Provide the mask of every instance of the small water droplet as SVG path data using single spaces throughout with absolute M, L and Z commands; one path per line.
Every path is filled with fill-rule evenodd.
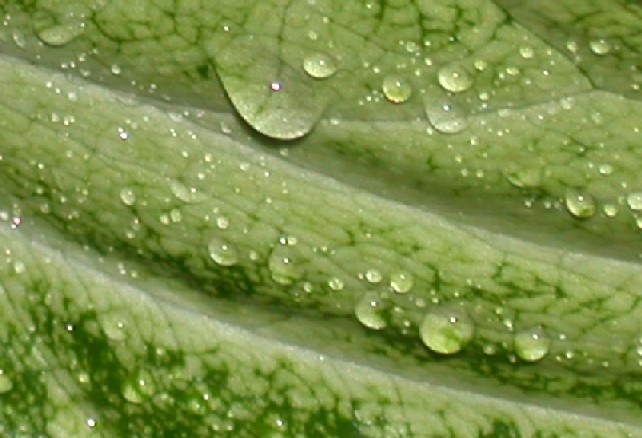
M 253 128 L 264 135 L 283 140 L 290 140 L 302 137 L 311 131 L 323 113 L 326 104 L 324 95 L 319 94 L 313 83 L 307 75 L 287 64 L 278 54 L 277 48 L 269 50 L 274 44 L 270 42 L 263 43 L 260 38 L 250 35 L 235 38 L 216 54 L 217 71 L 222 84 L 229 98 L 239 115 Z
M 380 330 L 386 327 L 387 323 L 382 314 L 384 306 L 382 302 L 381 298 L 377 292 L 372 291 L 364 294 L 355 306 L 355 314 L 360 323 L 362 323 L 365 327 L 376 330 Z
M 617 215 L 619 211 L 619 209 L 616 205 L 610 204 L 605 204 L 602 209 L 603 209 L 604 214 L 608 217 L 613 217 Z
M 441 68 L 438 73 L 438 82 L 444 89 L 453 93 L 459 93 L 467 90 L 472 86 L 473 82 L 471 77 L 467 70 L 461 66 L 457 65 L 450 65 Z
M 303 63 L 303 68 L 307 74 L 314 78 L 321 79 L 327 78 L 333 75 L 337 69 L 335 62 L 331 57 L 324 53 L 319 52 L 312 54 L 305 57 Z
M 374 269 L 368 269 L 365 274 L 365 278 L 368 282 L 373 283 L 378 283 L 382 281 L 382 275 L 378 270 Z
M 599 39 L 595 40 L 591 40 L 589 44 L 591 51 L 595 54 L 600 56 L 605 55 L 609 53 L 611 49 L 611 44 L 607 41 L 603 39 Z
M 210 258 L 217 264 L 224 267 L 235 265 L 238 261 L 238 252 L 228 243 L 221 239 L 215 237 L 210 240 L 207 247 Z
M 189 188 L 180 182 L 176 180 L 170 180 L 169 185 L 170 185 L 170 189 L 175 197 L 183 202 L 188 203 L 195 203 L 204 202 L 208 198 L 202 193 L 198 193 L 194 188 Z
M 344 281 L 337 277 L 334 277 L 329 280 L 328 281 L 328 285 L 331 289 L 335 291 L 339 291 L 343 289 L 344 287 Z
M 642 192 L 634 192 L 636 193 L 631 193 L 627 195 L 626 202 L 630 209 L 634 211 L 638 211 L 642 210 Z
M 110 69 L 112 73 L 112 74 L 116 75 L 120 75 L 122 71 L 120 66 L 116 64 L 113 64 Z
M 219 229 L 227 229 L 229 225 L 229 220 L 224 216 L 220 216 L 216 218 L 216 224 Z
M 129 188 L 130 187 L 126 187 L 121 189 L 120 194 L 120 198 L 123 203 L 128 206 L 131 206 L 135 204 L 136 200 L 136 195 L 133 189 Z
M 595 213 L 596 209 L 596 204 L 594 198 L 589 194 L 572 189 L 567 191 L 565 198 L 566 207 L 570 214 L 578 218 L 583 219 L 592 217 Z
M 428 119 L 432 126 L 439 132 L 447 134 L 453 134 L 461 132 L 467 127 L 467 123 L 464 114 L 456 107 L 451 104 L 435 101 L 425 103 L 425 111 Z
M 526 169 L 521 169 L 507 174 L 506 177 L 510 184 L 516 187 L 521 188 L 530 188 L 537 187 L 541 185 L 541 173 L 540 169 L 534 168 L 528 168 Z
M 527 46 L 523 46 L 519 48 L 519 50 L 520 56 L 525 59 L 529 59 L 534 57 L 534 51 L 531 47 Z
M 402 103 L 407 101 L 412 94 L 412 87 L 409 81 L 403 77 L 395 75 L 391 75 L 384 78 L 382 84 L 382 90 L 384 95 L 390 102 L 397 103 Z
M 409 273 L 405 272 L 396 272 L 391 275 L 390 280 L 390 286 L 392 290 L 400 294 L 406 293 L 410 291 L 414 285 L 414 280 L 413 276 Z
M 110 340 L 115 341 L 124 341 L 127 337 L 127 333 L 125 327 L 126 327 L 123 316 L 116 312 L 104 312 L 99 318 L 101 326 L 105 334 Z
M 0 394 L 4 394 L 8 392 L 13 388 L 13 384 L 11 380 L 4 371 L 5 370 L 0 370 Z
M 543 332 L 541 328 L 536 328 L 522 332 L 516 334 L 514 340 L 514 346 L 516 355 L 524 361 L 535 362 L 544 358 L 550 350 L 551 342 L 550 338 Z
M 420 336 L 425 345 L 431 350 L 437 353 L 444 354 L 453 354 L 458 352 L 473 339 L 474 331 L 474 324 L 468 315 L 464 311 L 452 310 L 438 310 L 428 313 L 424 318 L 420 327 Z

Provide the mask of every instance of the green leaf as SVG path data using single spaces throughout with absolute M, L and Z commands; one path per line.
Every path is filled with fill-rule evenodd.
M 346 436 L 642 436 L 639 412 L 642 401 L 642 324 L 640 258 L 642 195 L 640 171 L 642 8 L 636 1 L 539 1 L 537 9 L 507 0 L 352 2 L 299 0 L 294 2 L 113 0 L 59 1 L 6 1 L 0 8 L 0 190 L 2 211 L 0 275 L 1 293 L 0 426 L 11 436 Z

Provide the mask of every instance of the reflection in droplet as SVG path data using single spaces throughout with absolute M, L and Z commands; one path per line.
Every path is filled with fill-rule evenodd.
M 408 80 L 403 77 L 395 75 L 387 76 L 383 79 L 382 88 L 383 94 L 390 102 L 397 103 L 402 103 L 408 100 L 412 94 L 412 87 Z
M 474 324 L 468 315 L 464 311 L 449 309 L 450 310 L 438 309 L 427 314 L 422 321 L 420 328 L 420 336 L 425 345 L 431 350 L 437 353 L 444 354 L 453 354 L 459 352 L 464 346 L 470 342 L 474 334 Z
M 310 132 L 319 119 L 325 107 L 325 99 L 314 89 L 314 82 L 303 72 L 288 65 L 278 54 L 278 49 L 270 50 L 272 43 L 262 41 L 259 37 L 243 36 L 234 39 L 216 54 L 217 72 L 227 94 L 239 115 L 253 128 L 262 134 L 278 139 L 289 140 L 299 138 Z
M 463 131 L 467 126 L 465 115 L 456 107 L 451 104 L 438 101 L 433 101 L 427 100 L 425 106 L 425 111 L 428 119 L 432 126 L 439 132 L 447 134 L 454 134 Z
M 364 294 L 355 306 L 355 314 L 360 323 L 362 323 L 365 327 L 376 330 L 381 330 L 387 326 L 387 322 L 382 314 L 384 306 L 378 292 L 371 291 Z
M 570 214 L 577 218 L 582 219 L 590 218 L 595 214 L 596 208 L 596 204 L 594 198 L 589 194 L 571 189 L 566 192 L 565 201 L 566 207 Z
M 551 345 L 551 341 L 540 328 L 536 328 L 519 333 L 515 335 L 514 342 L 515 354 L 524 361 L 533 362 L 539 361 L 547 355 Z
M 457 65 L 450 65 L 441 68 L 438 73 L 438 82 L 444 89 L 453 93 L 459 93 L 467 90 L 472 86 L 473 82 L 471 77 L 467 70 L 461 66 Z
M 303 68 L 307 74 L 314 78 L 321 79 L 327 78 L 333 75 L 337 69 L 336 65 L 333 59 L 325 53 L 319 52 L 312 54 L 305 57 L 303 63 Z
M 224 267 L 235 265 L 238 261 L 238 252 L 228 243 L 220 238 L 213 237 L 208 244 L 208 252 L 211 259 L 217 264 Z

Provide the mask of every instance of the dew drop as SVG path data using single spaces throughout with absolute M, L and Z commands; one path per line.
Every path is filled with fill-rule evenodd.
M 74 22 L 58 24 L 51 26 L 37 28 L 36 32 L 39 39 L 46 44 L 52 46 L 62 46 L 69 43 L 78 37 L 85 31 L 85 23 L 77 21 L 79 22 Z
M 4 394 L 8 392 L 13 388 L 13 384 L 11 380 L 6 374 L 4 370 L 0 370 L 0 394 Z
M 301 278 L 302 274 L 299 267 L 295 263 L 292 257 L 292 250 L 287 245 L 277 244 L 277 245 L 271 254 L 268 260 L 268 267 L 272 280 L 279 284 L 286 285 L 290 285 Z
M 441 68 L 438 73 L 438 82 L 444 89 L 453 93 L 459 93 L 467 90 L 472 86 L 473 82 L 469 73 L 462 66 L 456 65 L 450 65 Z
M 396 272 L 391 275 L 390 280 L 390 285 L 391 289 L 397 293 L 402 294 L 406 293 L 410 291 L 414 285 L 414 279 L 410 273 L 404 272 Z
M 424 318 L 419 329 L 421 338 L 425 345 L 431 350 L 437 353 L 444 354 L 453 354 L 458 352 L 473 339 L 474 331 L 474 325 L 470 318 L 466 313 L 456 310 L 439 310 L 428 313 Z
M 385 97 L 392 103 L 402 103 L 407 101 L 412 94 L 412 87 L 408 80 L 400 76 L 394 75 L 384 77 L 382 84 L 382 90 Z
M 540 327 L 515 334 L 514 345 L 516 355 L 524 361 L 533 362 L 541 360 L 548 354 L 551 345 L 551 341 L 541 329 Z
M 592 217 L 596 211 L 596 206 L 594 198 L 589 194 L 574 190 L 568 190 L 565 197 L 565 205 L 570 214 L 577 218 L 584 219 Z
M 328 285 L 331 289 L 335 291 L 339 291 L 343 289 L 344 287 L 344 281 L 337 277 L 334 277 L 329 280 L 328 281 Z
M 523 46 L 519 48 L 519 50 L 520 56 L 525 59 L 529 59 L 533 58 L 534 55 L 534 51 L 531 47 L 527 46 Z
M 438 131 L 445 134 L 453 134 L 461 132 L 467 127 L 467 123 L 463 113 L 456 107 L 451 104 L 434 101 L 432 102 L 427 102 L 425 106 L 425 111 L 428 119 L 432 126 Z
M 607 41 L 603 39 L 598 39 L 596 40 L 590 41 L 589 45 L 591 50 L 594 54 L 602 56 L 608 54 L 611 49 L 611 44 Z
M 302 137 L 311 131 L 321 116 L 325 108 L 325 98 L 319 94 L 308 76 L 284 62 L 275 50 L 270 50 L 270 43 L 263 44 L 260 39 L 253 36 L 242 36 L 234 39 L 216 54 L 217 71 L 222 84 L 231 102 L 238 113 L 251 127 L 260 133 L 276 139 L 290 140 Z
M 127 337 L 127 332 L 125 328 L 125 324 L 124 319 L 120 314 L 112 312 L 102 313 L 100 320 L 101 326 L 105 334 L 110 340 L 115 341 L 124 341 Z
M 228 243 L 221 239 L 215 237 L 210 240 L 207 247 L 210 258 L 217 264 L 224 267 L 235 265 L 238 261 L 238 252 Z
M 627 204 L 631 210 L 638 211 L 642 210 L 642 192 L 634 192 L 636 193 L 632 193 L 628 194 L 626 200 Z
M 382 314 L 384 307 L 381 298 L 377 292 L 372 291 L 364 294 L 355 306 L 355 314 L 359 322 L 369 329 L 380 330 L 386 327 L 387 323 Z
M 122 394 L 125 399 L 131 403 L 138 404 L 142 403 L 147 398 L 153 394 L 155 390 L 155 386 L 149 373 L 143 370 L 141 370 L 126 379 L 121 389 Z
M 378 270 L 374 269 L 370 269 L 366 271 L 365 275 L 365 279 L 370 283 L 378 283 L 382 281 L 382 275 Z
M 181 201 L 187 203 L 196 203 L 203 202 L 208 198 L 202 193 L 196 192 L 196 189 L 189 188 L 180 182 L 176 180 L 171 180 L 169 184 L 172 192 L 175 197 Z
M 136 195 L 133 189 L 129 188 L 130 187 L 126 187 L 121 189 L 120 194 L 120 198 L 124 205 L 131 206 L 136 202 Z
M 618 206 L 611 204 L 605 204 L 602 209 L 604 214 L 608 217 L 614 217 L 618 214 L 619 210 Z
M 305 57 L 303 63 L 303 67 L 306 73 L 312 77 L 318 79 L 322 79 L 330 77 L 336 72 L 337 68 L 333 59 L 325 53 L 319 52 L 312 54 Z

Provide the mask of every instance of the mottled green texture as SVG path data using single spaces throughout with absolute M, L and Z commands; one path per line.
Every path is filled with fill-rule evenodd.
M 159 436 L 164 429 L 180 436 L 204 436 L 227 428 L 235 436 L 461 436 L 641 435 L 642 287 L 635 193 L 642 192 L 640 138 L 642 114 L 637 66 L 642 49 L 635 37 L 641 7 L 623 2 L 606 15 L 621 17 L 622 29 L 586 27 L 584 14 L 576 25 L 562 13 L 564 2 L 545 2 L 547 14 L 566 23 L 563 36 L 550 36 L 529 11 L 504 1 L 346 2 L 210 2 L 121 0 L 106 2 L 6 2 L 0 37 L 0 179 L 3 209 L 1 295 L 5 357 L 0 364 L 0 412 L 6 433 L 57 436 Z M 447 344 L 451 357 L 429 351 L 421 321 L 430 313 L 472 322 L 460 345 Z M 331 56 L 337 71 L 323 80 L 305 74 L 305 56 L 320 53 Z M 411 95 L 396 105 L 380 91 L 385 80 L 410 84 Z M 564 51 L 570 34 L 591 45 L 580 61 Z M 440 125 L 431 114 L 449 104 L 457 127 Z M 543 354 L 526 351 L 533 331 L 545 337 Z M 601 15 L 607 1 L 583 2 L 587 14 Z

